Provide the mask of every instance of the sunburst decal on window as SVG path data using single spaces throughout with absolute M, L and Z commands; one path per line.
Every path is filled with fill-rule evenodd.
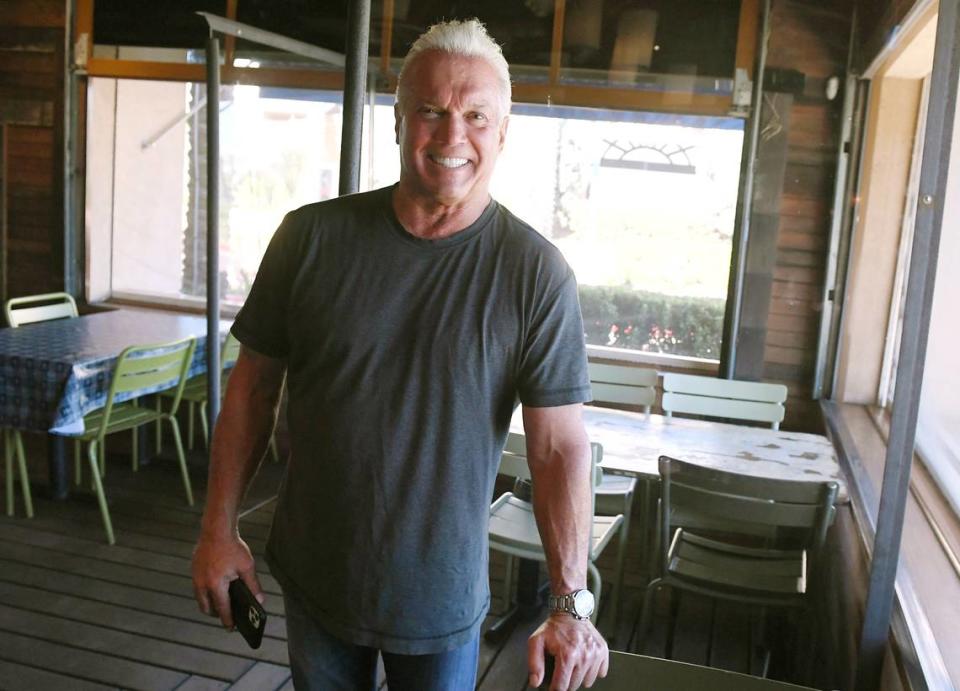
M 608 145 L 600 161 L 601 167 L 619 168 L 683 174 L 696 174 L 696 169 L 687 153 L 693 146 L 683 147 L 676 145 L 665 145 L 657 146 L 631 143 L 624 145 L 616 141 L 603 140 Z

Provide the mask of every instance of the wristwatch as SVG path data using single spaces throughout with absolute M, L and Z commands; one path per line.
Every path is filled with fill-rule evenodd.
M 568 613 L 578 620 L 584 620 L 589 618 L 593 613 L 595 606 L 595 600 L 593 594 L 588 590 L 584 589 L 580 589 L 570 593 L 561 595 L 555 595 L 551 594 L 548 599 L 548 606 L 551 612 L 559 612 Z

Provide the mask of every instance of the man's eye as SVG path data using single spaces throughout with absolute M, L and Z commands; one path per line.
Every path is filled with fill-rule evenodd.
M 478 112 L 470 114 L 470 118 L 477 121 L 485 121 L 488 119 L 485 113 Z
M 439 109 L 430 107 L 423 107 L 419 110 L 421 114 L 426 117 L 438 117 L 440 113 Z

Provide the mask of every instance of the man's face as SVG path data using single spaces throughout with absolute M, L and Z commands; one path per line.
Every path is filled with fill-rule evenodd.
M 401 155 L 401 190 L 433 204 L 461 206 L 473 203 L 487 204 L 489 183 L 497 157 L 503 146 L 508 118 L 502 109 L 496 73 L 493 67 L 483 58 L 461 56 L 429 50 L 416 57 L 405 73 L 399 101 L 395 107 L 396 133 Z

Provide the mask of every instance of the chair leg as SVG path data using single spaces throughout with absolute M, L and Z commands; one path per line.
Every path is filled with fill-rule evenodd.
M 592 580 L 593 587 L 591 589 L 595 598 L 595 609 L 591 616 L 591 621 L 596 625 L 599 612 L 602 589 L 602 580 L 599 571 L 592 561 L 588 561 L 588 580 Z
M 102 440 L 98 440 L 97 447 L 99 466 L 99 471 L 101 478 L 105 477 L 106 464 L 105 459 L 105 439 L 100 439 Z
M 7 430 L 3 430 L 4 444 L 5 476 L 6 504 L 6 515 L 11 518 L 14 514 L 14 504 L 13 473 L 10 432 Z
M 132 437 L 132 450 L 131 457 L 132 469 L 134 472 L 138 471 L 139 465 L 139 439 L 138 428 L 134 427 L 131 431 Z
M 640 563 L 644 565 L 644 568 L 649 568 L 650 560 L 649 556 L 650 544 L 650 518 L 652 498 L 653 492 L 652 488 L 653 482 L 649 480 L 641 480 L 643 486 L 642 491 L 641 508 L 641 520 L 642 528 L 640 538 L 640 550 L 641 558 Z M 649 578 L 651 573 L 644 574 Z
M 277 444 L 275 431 L 271 434 L 270 443 L 270 448 L 272 459 L 274 463 L 279 463 L 280 459 Z
M 92 482 L 97 498 L 107 538 L 108 543 L 112 545 L 115 544 L 115 538 L 103 487 L 100 474 L 98 471 L 98 460 L 101 456 L 99 452 L 102 445 L 95 440 L 89 443 L 88 448 L 88 458 L 90 466 L 92 478 Z
M 180 435 L 179 427 L 175 416 L 171 415 L 168 418 L 171 424 L 176 449 L 188 505 L 193 506 L 194 502 L 184 451 Z
M 188 417 L 187 444 L 189 452 L 194 450 L 194 438 L 195 434 L 194 425 L 195 409 L 196 405 L 194 401 L 188 401 Z
M 506 566 L 505 570 L 503 594 L 504 602 L 504 612 L 509 611 L 513 598 L 513 588 L 514 556 L 506 553 Z
M 632 631 L 627 644 L 627 650 L 634 653 L 643 654 L 643 647 L 652 617 L 653 599 L 661 584 L 660 579 L 655 579 L 648 584 L 646 589 L 641 611 L 641 615 L 638 623 Z M 634 641 L 636 638 L 636 647 L 634 647 Z
M 25 457 L 21 434 L 18 430 L 13 430 L 12 434 L 16 452 L 20 478 L 21 488 L 27 518 L 33 518 L 34 513 L 33 508 L 30 483 Z
M 632 511 L 633 493 L 625 497 L 623 516 L 618 542 L 618 550 L 616 564 L 616 579 L 613 585 L 611 600 L 611 605 L 613 613 L 613 632 L 619 631 L 620 611 L 620 598 L 624 576 L 624 565 L 629 533 L 629 529 Z
M 82 473 L 81 450 L 81 443 L 79 439 L 74 439 L 74 473 L 75 485 L 79 487 L 82 482 Z
M 162 423 L 160 419 L 157 419 L 155 423 L 155 455 L 160 456 L 162 449 Z M 158 414 L 162 411 L 162 404 L 161 397 L 158 393 L 155 397 L 155 409 Z
M 210 447 L 210 433 L 207 412 L 207 403 L 203 403 L 199 406 L 200 414 L 201 424 L 205 446 L 208 451 Z

